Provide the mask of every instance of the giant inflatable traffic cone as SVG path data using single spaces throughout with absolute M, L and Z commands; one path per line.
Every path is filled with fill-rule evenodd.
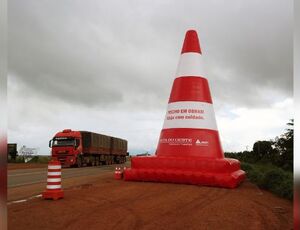
M 235 159 L 224 158 L 224 154 L 221 145 L 214 112 L 212 100 L 208 83 L 203 70 L 202 61 L 202 54 L 197 34 L 195 30 L 189 30 L 186 34 L 176 75 L 170 96 L 166 115 L 155 156 L 149 157 L 133 157 L 131 161 L 131 167 L 124 171 L 124 180 L 168 182 L 194 184 L 234 188 L 245 179 L 245 172 L 240 169 L 240 162 Z

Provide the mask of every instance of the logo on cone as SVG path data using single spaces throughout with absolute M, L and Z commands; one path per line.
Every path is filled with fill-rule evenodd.
M 200 141 L 198 138 L 195 143 L 197 146 L 208 146 L 208 141 Z

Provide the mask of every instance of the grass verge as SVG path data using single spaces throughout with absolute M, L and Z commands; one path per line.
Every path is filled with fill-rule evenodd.
M 293 176 L 292 172 L 282 170 L 282 169 L 275 166 L 271 164 L 253 164 L 242 162 L 241 167 L 247 174 L 248 179 L 257 185 L 261 188 L 268 190 L 277 195 L 284 198 L 291 200 L 293 199 Z

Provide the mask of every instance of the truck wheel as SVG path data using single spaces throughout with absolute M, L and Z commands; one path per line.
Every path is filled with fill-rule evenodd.
M 79 156 L 77 159 L 77 166 L 78 168 L 82 167 L 82 160 Z

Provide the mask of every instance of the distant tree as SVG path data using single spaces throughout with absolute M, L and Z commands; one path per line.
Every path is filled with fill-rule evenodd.
M 240 160 L 245 162 L 254 163 L 255 163 L 256 159 L 255 159 L 253 151 L 243 151 L 241 154 Z
M 288 127 L 285 133 L 280 136 L 275 138 L 274 140 L 270 140 L 256 141 L 253 146 L 253 151 L 233 152 L 225 152 L 225 157 L 235 158 L 243 162 L 254 163 L 270 163 L 278 166 L 285 170 L 293 171 L 293 151 L 294 131 L 293 133 L 294 120 L 292 119 L 287 123 Z
M 272 159 L 273 155 L 274 155 L 274 151 L 273 147 L 272 147 L 274 143 L 271 141 L 258 141 L 254 143 L 253 148 L 253 156 L 255 160 L 256 161 L 260 161 L 262 160 L 267 161 L 271 159 Z
M 224 152 L 225 157 L 228 158 L 233 158 L 238 159 L 238 156 L 236 152 Z
M 278 150 L 279 154 L 279 158 L 277 162 L 276 162 L 278 166 L 282 167 L 284 169 L 288 170 L 293 171 L 293 152 L 294 132 L 294 128 L 293 130 L 294 124 L 294 119 L 292 119 L 286 124 L 290 127 L 288 128 L 287 128 L 285 133 L 280 136 L 275 138 L 275 148 Z

